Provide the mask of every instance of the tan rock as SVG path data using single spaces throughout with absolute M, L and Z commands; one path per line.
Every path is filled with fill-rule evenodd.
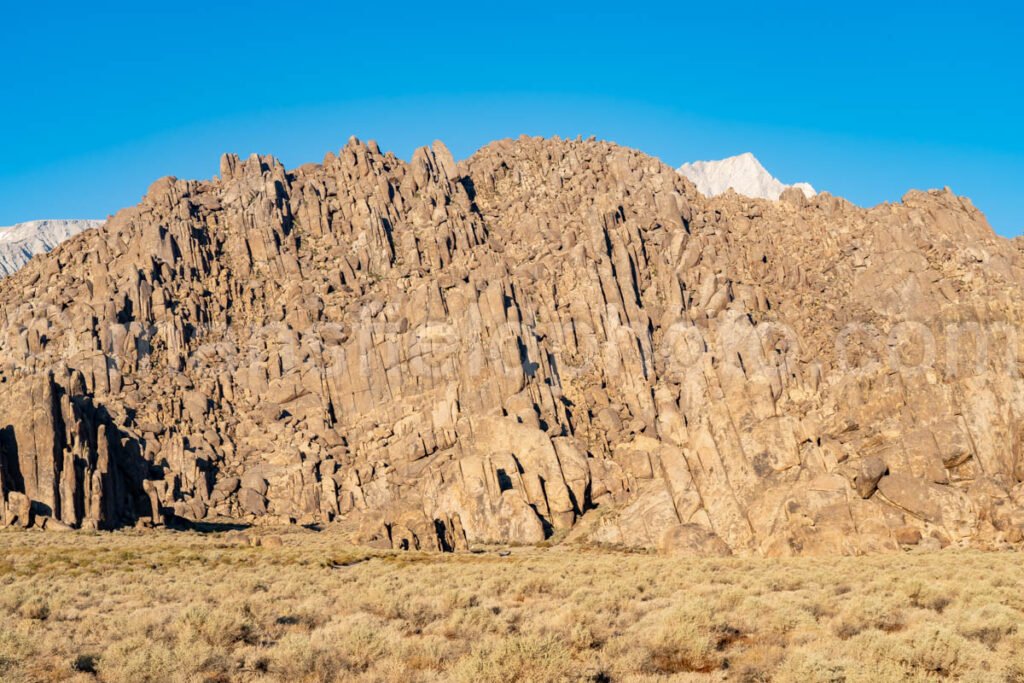
M 728 194 L 707 199 L 674 170 L 643 154 L 608 143 L 524 138 L 494 142 L 458 164 L 440 142 L 417 150 L 409 163 L 354 139 L 320 163 L 287 170 L 273 157 L 225 155 L 213 181 L 160 178 L 141 201 L 0 282 L 0 503 L 4 524 L 107 528 L 128 524 L 235 517 L 258 524 L 339 522 L 360 530 L 359 540 L 383 548 L 458 550 L 476 542 L 533 543 L 554 537 L 684 553 L 840 554 L 897 550 L 902 527 L 922 528 L 941 545 L 1014 539 L 1024 519 L 1021 347 L 1013 333 L 1024 321 L 1024 247 L 996 236 L 970 202 L 946 192 L 910 192 L 902 202 L 863 209 L 825 193 L 809 198 L 787 192 L 779 203 Z
M 24 494 L 17 492 L 10 492 L 7 496 L 7 511 L 5 523 L 9 526 L 19 526 L 23 528 L 27 528 L 31 526 L 34 520 L 31 511 L 31 500 Z
M 260 545 L 265 548 L 281 548 L 284 544 L 283 537 L 276 535 L 268 535 L 259 537 Z
M 912 527 L 899 527 L 893 531 L 894 539 L 901 545 L 917 546 L 922 540 L 922 535 L 919 529 Z
M 700 557 L 715 556 L 719 557 L 731 555 L 731 551 L 727 544 L 712 532 L 698 525 L 692 524 L 683 524 L 668 529 L 662 537 L 659 544 L 659 550 L 663 553 L 680 556 L 691 556 Z
M 858 470 L 854 478 L 854 485 L 857 491 L 858 495 L 865 499 L 870 498 L 874 493 L 878 486 L 878 481 L 888 472 L 888 467 L 883 459 L 877 456 L 871 456 L 864 459 L 859 463 Z
M 886 476 L 878 482 L 878 490 L 884 495 L 887 500 L 901 509 L 923 520 L 936 524 L 942 524 L 942 509 L 936 498 L 936 490 L 926 482 L 915 478 L 910 475 L 897 473 Z

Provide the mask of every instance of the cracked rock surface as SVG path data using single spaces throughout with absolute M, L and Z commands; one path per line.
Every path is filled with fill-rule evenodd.
M 475 542 L 536 543 L 550 537 L 693 554 L 846 554 L 892 550 L 923 539 L 996 548 L 1024 537 L 1024 383 L 1018 370 L 1024 349 L 1016 331 L 1024 317 L 1024 261 L 1019 244 L 996 236 L 970 202 L 947 191 L 909 192 L 901 203 L 862 209 L 836 197 L 787 190 L 777 203 L 726 193 L 709 200 L 675 170 L 640 152 L 597 141 L 524 138 L 494 142 L 459 164 L 441 143 L 419 149 L 408 163 L 355 139 L 321 162 L 289 170 L 271 157 L 224 157 L 213 181 L 158 180 L 141 201 L 0 282 L 0 522 L 20 526 L 108 528 L 180 519 L 211 522 L 350 524 L 360 542 L 382 547 L 457 550 Z

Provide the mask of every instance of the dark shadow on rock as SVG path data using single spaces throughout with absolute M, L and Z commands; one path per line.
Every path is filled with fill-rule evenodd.
M 168 528 L 192 531 L 205 534 L 210 533 L 221 533 L 233 531 L 243 531 L 252 528 L 252 524 L 241 522 L 226 522 L 204 521 L 196 521 L 175 517 L 168 524 Z

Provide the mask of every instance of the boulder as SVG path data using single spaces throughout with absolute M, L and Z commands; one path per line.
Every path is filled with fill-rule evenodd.
M 725 542 L 711 531 L 695 524 L 681 524 L 670 528 L 662 535 L 658 548 L 660 552 L 675 556 L 700 557 L 724 557 L 732 554 L 731 550 Z
M 7 512 L 5 524 L 9 526 L 18 526 L 22 528 L 27 528 L 32 526 L 34 520 L 31 509 L 31 501 L 25 494 L 18 492 L 10 492 L 7 496 Z
M 912 527 L 901 527 L 894 529 L 893 534 L 896 542 L 903 546 L 916 546 L 922 541 L 922 535 L 919 529 Z
M 861 498 L 866 499 L 870 498 L 874 493 L 878 486 L 878 482 L 888 471 L 888 467 L 883 459 L 877 456 L 871 456 L 861 460 L 858 464 L 857 472 L 854 477 L 854 487 Z

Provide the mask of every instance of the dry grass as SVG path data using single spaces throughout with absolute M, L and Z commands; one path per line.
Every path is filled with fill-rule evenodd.
M 229 535 L 172 532 L 93 534 L 0 533 L 0 680 L 5 681 L 377 681 L 646 681 L 650 680 L 821 681 L 931 680 L 1024 681 L 1024 567 L 1017 553 L 952 552 L 839 559 L 685 559 L 564 547 L 448 555 L 353 550 L 337 532 L 284 531 L 282 547 L 248 547 Z

